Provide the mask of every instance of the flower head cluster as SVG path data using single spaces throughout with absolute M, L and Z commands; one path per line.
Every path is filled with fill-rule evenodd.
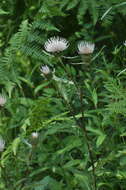
M 51 72 L 49 67 L 46 65 L 44 66 L 42 66 L 40 70 L 42 74 L 43 75 L 47 75 L 51 73 L 49 72 Z
M 124 46 L 126 46 L 126 40 L 124 43 Z
M 5 145 L 5 141 L 1 138 L 0 139 L 0 151 L 1 153 L 4 149 Z
M 31 135 L 33 139 L 37 139 L 39 135 L 37 132 L 33 132 Z
M 83 41 L 79 43 L 78 46 L 78 53 L 81 54 L 87 54 L 85 55 L 89 54 L 92 54 L 94 50 L 95 46 L 95 44 L 90 42 Z
M 6 102 L 6 98 L 2 95 L 0 95 L 0 106 L 4 106 L 4 105 Z
M 57 37 L 50 37 L 52 38 L 48 39 L 47 43 L 46 41 L 44 47 L 47 52 L 56 53 L 62 52 L 63 50 L 67 49 L 69 45 L 67 40 L 65 38 Z

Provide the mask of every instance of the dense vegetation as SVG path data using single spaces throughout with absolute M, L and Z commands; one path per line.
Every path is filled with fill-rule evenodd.
M 124 44 L 126 37 L 126 1 L 122 0 L 15 0 L 0 0 L 0 92 L 1 96 L 0 103 L 0 176 L 0 190 L 126 190 L 126 99 L 126 48 Z M 66 38 L 70 44 L 67 50 L 58 55 L 45 52 L 44 45 L 49 38 L 54 36 L 58 36 Z M 80 41 L 93 41 L 95 44 L 95 49 L 91 57 L 87 61 L 87 65 L 79 54 L 78 56 L 77 43 Z M 46 65 L 50 68 L 50 75 L 47 77 L 41 73 L 40 68 Z M 6 98 L 6 103 L 1 104 L 2 98 Z

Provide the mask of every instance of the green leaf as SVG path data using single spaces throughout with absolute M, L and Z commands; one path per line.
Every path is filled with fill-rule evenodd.
M 93 133 L 99 137 L 97 137 L 96 146 L 98 147 L 103 143 L 106 137 L 106 133 L 105 135 L 101 130 L 92 128 L 90 127 L 86 128 Z
M 67 7 L 67 11 L 68 10 L 72 9 L 77 6 L 77 4 L 81 1 L 79 0 L 71 0 Z
M 126 179 L 126 171 L 117 171 L 116 177 L 120 179 L 120 180 L 125 179 Z
M 97 93 L 95 88 L 92 93 L 92 99 L 95 106 L 95 108 L 97 108 L 98 98 Z
M 13 141 L 12 145 L 12 149 L 15 156 L 17 152 L 17 149 L 21 140 L 20 141 L 20 137 L 18 137 Z
M 11 146 L 8 146 L 7 148 L 3 153 L 1 157 L 1 165 L 4 167 L 6 163 L 6 162 L 9 158 L 9 156 L 12 150 Z
M 96 145 L 98 148 L 104 141 L 106 137 L 106 135 L 105 134 L 102 134 L 97 138 Z
M 34 187 L 35 185 L 34 190 L 43 190 L 47 189 L 52 190 L 50 189 L 57 190 L 62 190 L 61 184 L 51 177 L 49 176 L 44 177 L 41 181 L 39 181 L 36 183 L 35 183 Z
M 121 134 L 120 137 L 126 136 L 126 132 L 125 132 Z
M 33 88 L 34 87 L 32 82 L 27 79 L 23 78 L 24 77 L 19 77 L 19 79 L 25 83 L 30 87 Z
M 82 188 L 87 190 L 91 190 L 90 185 L 89 179 L 87 175 L 86 174 L 86 173 L 81 174 L 77 173 L 78 174 L 74 174 L 76 179 L 78 180 L 79 184 Z
M 64 154 L 65 152 L 69 152 L 70 150 L 74 148 L 79 147 L 83 144 L 82 143 L 81 139 L 80 139 L 73 136 L 69 136 L 71 137 L 67 138 L 68 142 L 67 141 L 67 146 L 65 148 L 61 149 L 58 151 L 57 152 L 58 155 Z
M 73 167 L 74 166 L 78 165 L 83 161 L 79 160 L 74 160 L 67 162 L 63 167 L 64 169 L 68 169 Z
M 0 10 L 0 15 L 6 15 L 10 13 L 5 11 L 1 9 Z
M 50 84 L 50 81 L 48 81 L 40 85 L 35 88 L 34 93 L 35 95 L 41 90 L 46 87 Z

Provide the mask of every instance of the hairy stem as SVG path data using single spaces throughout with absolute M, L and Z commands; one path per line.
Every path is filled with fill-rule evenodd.
M 94 161 L 92 151 L 92 149 L 90 144 L 90 140 L 88 136 L 88 131 L 87 133 L 86 127 L 81 126 L 82 130 L 83 129 L 85 137 L 87 141 L 87 145 L 90 158 L 92 167 L 93 181 L 94 186 L 94 190 L 97 190 L 96 178 L 95 171 Z M 84 117 L 83 102 L 83 93 L 81 89 L 80 90 L 80 98 L 81 106 L 82 120 L 82 126 L 84 122 Z

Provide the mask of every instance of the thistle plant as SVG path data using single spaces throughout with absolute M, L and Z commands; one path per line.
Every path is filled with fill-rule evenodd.
M 78 43 L 78 54 L 80 54 L 82 59 L 83 63 L 87 65 L 90 64 L 91 58 L 92 53 L 94 52 L 95 44 L 91 42 L 81 41 L 82 42 Z
M 1 16 L 0 23 L 1 28 L 0 37 L 0 84 L 1 88 L 0 101 L 0 143 L 0 190 L 97 190 L 126 190 L 126 160 L 125 156 L 126 140 L 126 59 L 126 32 L 125 28 L 126 6 L 126 1 L 120 0 L 116 1 L 112 0 L 107 1 L 87 0 L 66 0 L 62 1 L 50 0 L 39 0 L 35 1 L 31 0 L 22 1 L 14 0 L 2 0 L 0 4 L 0 12 Z M 101 48 L 95 54 L 95 50 L 99 47 L 94 45 L 93 37 L 97 37 L 96 41 Z M 69 36 L 69 42 L 66 36 Z
M 6 97 L 5 96 L 1 94 L 0 97 L 0 125 L 2 125 L 4 116 L 4 107 L 7 101 Z
M 95 46 L 95 44 L 90 42 L 82 41 L 78 44 L 78 53 L 82 55 L 88 55 L 93 53 Z
M 3 138 L 0 137 L 0 151 L 1 153 L 4 149 L 5 145 L 5 140 L 4 142 Z
M 4 107 L 2 106 L 4 106 L 6 102 L 6 98 L 2 95 L 0 95 L 0 106 Z
M 64 71 L 65 72 L 68 79 L 67 83 L 69 86 L 69 80 L 71 83 L 72 86 L 73 84 L 74 88 L 74 93 L 80 103 L 80 107 L 79 109 L 81 113 L 81 119 L 79 119 L 76 117 L 74 104 L 73 103 L 68 97 L 69 97 L 67 93 L 66 91 L 65 93 L 65 85 L 62 81 L 62 77 L 61 75 L 60 85 L 58 80 L 54 80 L 57 78 L 55 74 L 55 77 L 53 72 L 52 77 L 53 84 L 57 86 L 57 90 L 58 92 L 61 96 L 64 103 L 67 107 L 70 113 L 75 121 L 76 125 L 80 128 L 83 133 L 84 137 L 85 137 L 91 164 L 92 168 L 93 184 L 93 189 L 96 190 L 97 190 L 96 178 L 94 162 L 94 158 L 91 145 L 90 138 L 89 138 L 87 130 L 85 126 L 84 105 L 84 100 L 83 102 L 84 96 L 82 82 L 80 82 L 86 79 L 81 76 L 79 76 L 79 82 L 75 75 L 74 77 L 68 69 L 66 64 L 64 64 L 63 60 L 64 56 L 62 54 L 63 51 L 68 48 L 68 42 L 66 39 L 58 37 L 52 37 L 46 42 L 44 46 L 46 51 L 54 54 L 59 62 L 59 65 Z M 82 59 L 82 62 L 78 63 L 75 62 L 74 64 L 77 65 L 79 64 L 84 66 L 84 64 L 85 64 L 89 65 L 91 60 L 92 53 L 94 52 L 95 45 L 94 43 L 82 41 L 83 42 L 78 43 L 78 53 L 80 56 L 80 62 Z M 45 75 L 49 73 L 50 71 L 47 66 L 42 66 L 41 72 Z M 73 64 L 74 63 L 69 63 L 69 66 Z M 72 60 L 75 57 L 71 57 Z M 56 67 L 55 70 L 57 69 Z M 60 55 L 59 53 L 60 51 Z
M 65 38 L 57 37 L 53 37 L 49 39 L 48 38 L 47 43 L 46 41 L 44 47 L 47 52 L 54 53 L 58 53 L 63 51 L 68 48 L 69 45 L 67 40 Z
M 41 73 L 41 77 L 42 76 L 45 78 L 50 78 L 51 76 L 51 72 L 50 68 L 46 65 L 44 67 L 43 65 L 40 69 Z
M 33 139 L 37 139 L 39 135 L 37 132 L 32 132 L 31 136 L 32 138 Z

